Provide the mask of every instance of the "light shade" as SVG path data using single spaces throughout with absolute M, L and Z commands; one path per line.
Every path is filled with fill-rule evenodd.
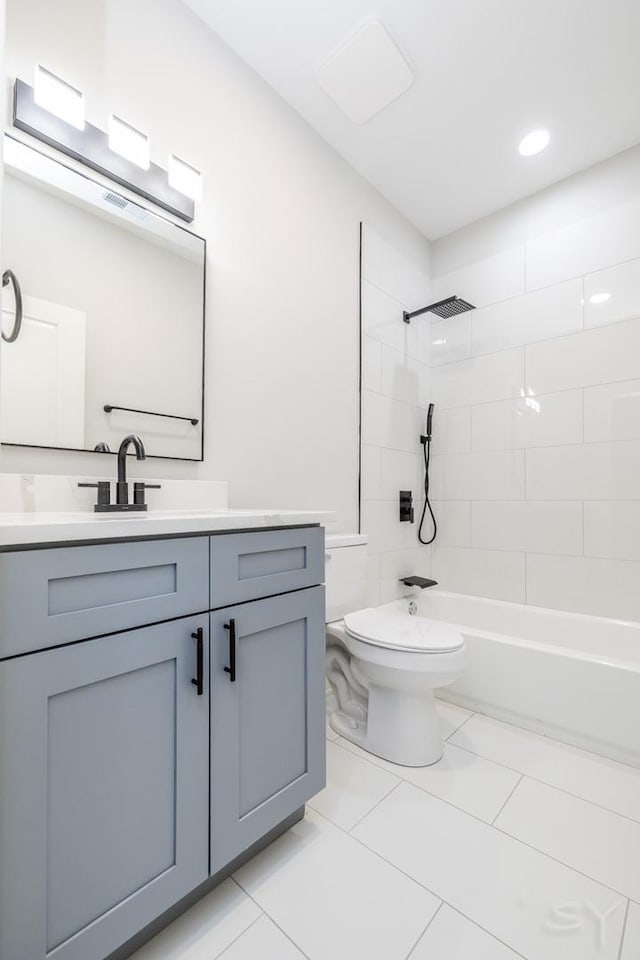
M 78 129 L 83 130 L 85 125 L 84 110 L 84 98 L 82 92 L 39 65 L 35 67 L 34 84 L 34 99 L 36 104 Z
M 143 169 L 148 170 L 150 165 L 150 144 L 148 136 L 138 130 L 115 115 L 111 115 L 109 122 L 109 146 L 111 150 Z
M 546 148 L 550 141 L 550 135 L 548 131 L 543 129 L 538 129 L 529 133 L 520 141 L 519 148 L 519 153 L 523 156 L 532 156 L 540 152 Z
M 169 156 L 168 171 L 168 181 L 170 186 L 191 199 L 195 201 L 202 199 L 202 175 L 200 171 L 174 155 Z

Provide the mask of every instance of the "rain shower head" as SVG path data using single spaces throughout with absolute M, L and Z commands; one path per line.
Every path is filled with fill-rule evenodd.
M 405 323 L 410 323 L 411 319 L 428 312 L 432 313 L 440 318 L 449 318 L 464 312 L 475 309 L 474 305 L 459 297 L 452 296 L 442 300 L 431 304 L 418 310 L 411 312 L 403 311 L 403 319 Z

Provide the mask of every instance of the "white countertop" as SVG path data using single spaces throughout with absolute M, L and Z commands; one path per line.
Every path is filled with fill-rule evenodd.
M 0 513 L 0 547 L 146 537 L 181 534 L 186 535 L 220 531 L 243 530 L 267 527 L 282 527 L 311 524 L 326 524 L 335 521 L 335 514 L 330 511 L 211 509 L 161 511 L 150 508 L 147 513 L 101 514 L 85 512 L 42 512 Z

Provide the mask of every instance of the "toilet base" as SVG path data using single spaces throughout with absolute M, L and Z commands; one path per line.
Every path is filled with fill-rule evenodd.
M 329 715 L 329 724 L 336 733 L 370 753 L 396 764 L 407 766 L 427 766 L 435 763 L 442 758 L 443 746 L 433 689 L 413 694 L 370 684 L 367 720 L 357 720 L 342 713 L 339 709 Z
M 413 767 L 426 766 L 437 763 L 443 755 L 443 744 L 433 691 L 456 681 L 464 668 L 465 660 L 464 646 L 441 652 L 406 651 L 365 642 L 348 634 L 343 622 L 328 624 L 327 633 L 327 677 L 338 708 L 329 715 L 330 725 L 338 734 L 366 751 L 396 764 Z

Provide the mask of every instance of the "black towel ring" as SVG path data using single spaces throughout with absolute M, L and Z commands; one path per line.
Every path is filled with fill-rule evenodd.
M 6 269 L 2 276 L 2 286 L 4 287 L 10 284 L 13 286 L 15 299 L 15 319 L 12 331 L 8 336 L 2 331 L 2 340 L 8 343 L 12 343 L 16 341 L 20 333 L 22 322 L 23 313 L 22 296 L 20 285 L 13 271 Z

